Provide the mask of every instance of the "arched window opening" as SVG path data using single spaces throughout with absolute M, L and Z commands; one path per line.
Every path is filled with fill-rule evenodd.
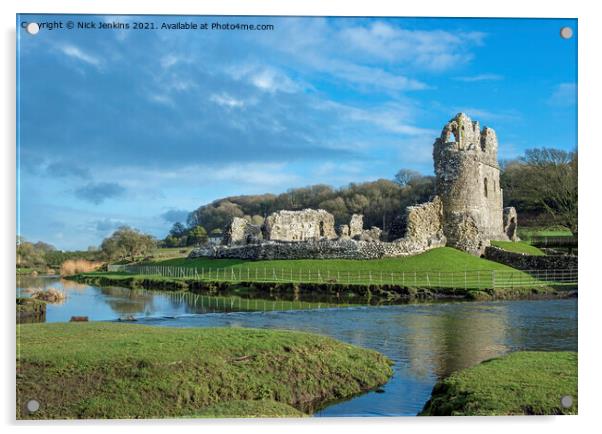
M 456 142 L 460 142 L 460 132 L 458 128 L 458 125 L 454 123 L 454 124 L 451 125 L 451 132 L 453 136 L 453 141 Z
M 488 182 L 487 178 L 484 178 L 484 193 L 485 197 L 488 197 Z
M 319 228 L 320 237 L 324 237 L 324 222 L 322 221 L 320 221 Z

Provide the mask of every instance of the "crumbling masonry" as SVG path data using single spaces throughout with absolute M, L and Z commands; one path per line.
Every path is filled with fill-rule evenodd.
M 485 127 L 481 130 L 479 124 L 461 112 L 445 125 L 440 137 L 435 140 L 433 153 L 436 182 L 436 196 L 429 202 L 406 208 L 404 216 L 405 236 L 390 242 L 381 241 L 381 230 L 376 227 L 364 229 L 362 215 L 354 214 L 348 224 L 340 225 L 335 232 L 333 215 L 324 210 L 280 211 L 269 215 L 261 226 L 252 224 L 241 218 L 234 218 L 225 230 L 222 245 L 201 247 L 192 251 L 190 257 L 206 256 L 218 258 L 269 259 L 332 258 L 365 259 L 414 255 L 436 247 L 448 245 L 480 256 L 492 240 L 516 240 L 517 216 L 515 208 L 503 208 L 503 192 L 499 183 L 500 172 L 497 160 L 498 143 L 495 130 Z

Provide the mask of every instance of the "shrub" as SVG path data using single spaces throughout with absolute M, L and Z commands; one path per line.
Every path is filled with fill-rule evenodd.
M 60 274 L 64 276 L 67 275 L 72 275 L 81 273 L 94 271 L 100 268 L 104 263 L 97 261 L 90 261 L 83 259 L 70 259 L 72 260 L 67 260 L 62 263 L 60 269 Z

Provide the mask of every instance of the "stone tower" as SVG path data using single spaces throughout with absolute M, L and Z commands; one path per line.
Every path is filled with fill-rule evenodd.
M 443 230 L 449 245 L 474 254 L 481 254 L 491 239 L 507 239 L 503 225 L 503 194 L 500 184 L 500 171 L 497 159 L 498 143 L 494 129 L 485 127 L 481 130 L 478 121 L 472 121 L 465 113 L 459 113 L 444 126 L 440 137 L 435 140 L 433 152 L 437 195 L 441 198 L 443 206 Z

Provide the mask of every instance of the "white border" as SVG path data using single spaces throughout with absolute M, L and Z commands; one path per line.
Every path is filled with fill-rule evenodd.
M 601 154 L 599 106 L 601 100 L 600 81 L 602 74 L 599 48 L 602 24 L 593 2 L 564 1 L 528 2 L 524 0 L 500 0 L 493 2 L 463 0 L 443 1 L 425 0 L 394 3 L 390 0 L 355 1 L 351 0 L 259 1 L 244 0 L 206 1 L 174 0 L 164 1 L 146 0 L 142 1 L 106 0 L 96 3 L 71 0 L 2 1 L 2 83 L 4 99 L 0 109 L 4 142 L 2 148 L 2 239 L 1 274 L 4 278 L 3 292 L 3 332 L 2 421 L 9 429 L 67 433 L 89 429 L 93 432 L 129 432 L 141 430 L 147 433 L 163 433 L 172 425 L 183 431 L 205 432 L 225 429 L 243 431 L 247 433 L 295 433 L 310 430 L 318 433 L 341 429 L 348 433 L 359 433 L 371 429 L 386 432 L 426 430 L 450 433 L 507 433 L 513 431 L 579 432 L 592 430 L 595 426 L 600 400 L 599 349 L 602 288 L 598 287 L 595 272 L 598 261 L 595 247 L 600 241 L 597 207 Z M 579 301 L 579 417 L 448 418 L 381 418 L 373 419 L 347 418 L 294 421 L 256 420 L 184 421 L 178 420 L 136 421 L 63 422 L 18 424 L 14 422 L 14 343 L 14 301 L 15 171 L 15 17 L 16 12 L 43 13 L 187 14 L 246 15 L 430 16 L 497 17 L 577 17 L 579 21 L 579 64 L 580 216 L 580 269 L 581 291 Z

